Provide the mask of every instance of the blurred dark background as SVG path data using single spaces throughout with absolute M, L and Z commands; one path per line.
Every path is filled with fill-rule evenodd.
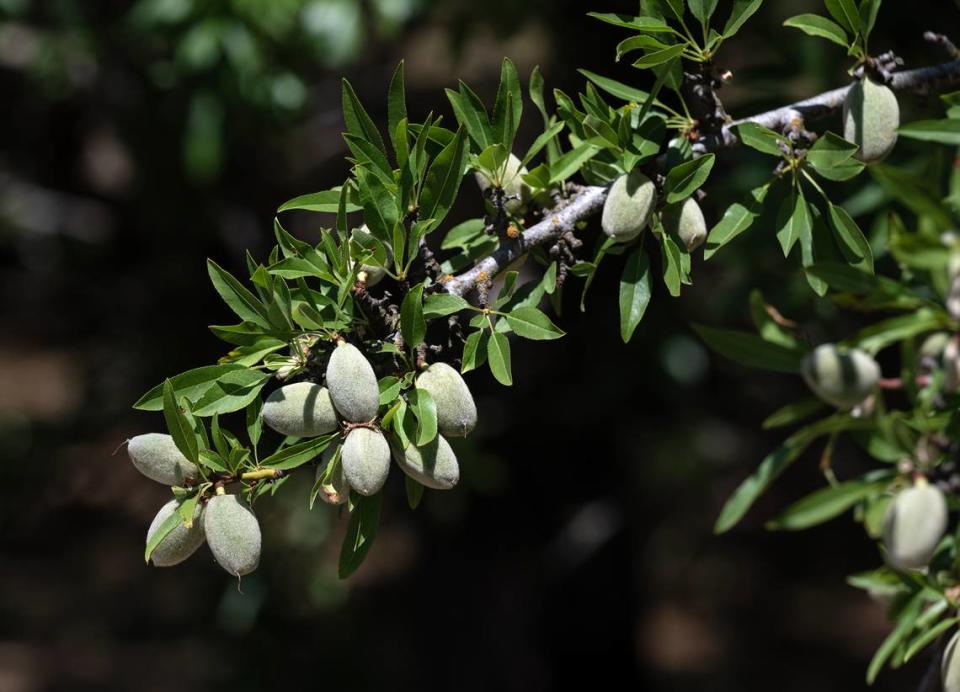
M 706 353 L 688 323 L 748 328 L 748 291 L 756 286 L 787 315 L 807 324 L 814 339 L 843 336 L 856 325 L 810 293 L 781 256 L 770 229 L 754 230 L 708 263 L 695 259 L 695 286 L 673 301 L 659 283 L 645 320 L 628 347 L 619 342 L 615 299 L 621 260 L 613 257 L 591 291 L 586 314 L 576 310 L 578 286 L 572 284 L 559 323 L 570 335 L 559 342 L 514 344 L 515 387 L 504 391 L 486 372 L 470 375 L 482 421 L 471 439 L 458 445 L 465 479 L 453 493 L 430 492 L 417 512 L 407 509 L 396 469 L 389 483 L 381 533 L 366 565 L 347 583 L 335 579 L 341 524 L 327 506 L 306 511 L 306 482 L 258 503 L 266 541 L 261 568 L 238 588 L 203 549 L 178 569 L 148 569 L 141 560 L 146 526 L 169 492 L 137 475 L 118 446 L 131 435 L 163 428 L 160 415 L 132 412 L 129 404 L 162 378 L 216 360 L 225 349 L 205 328 L 231 318 L 208 284 L 203 260 L 208 256 L 241 274 L 245 248 L 262 258 L 270 248 L 273 210 L 288 198 L 337 184 L 346 176 L 338 79 L 349 77 L 376 120 L 385 120 L 385 91 L 397 60 L 405 59 L 411 114 L 451 114 L 442 90 L 462 78 L 491 101 L 502 55 L 513 57 L 524 77 L 539 63 L 549 85 L 574 94 L 582 88 L 579 66 L 647 87 L 644 76 L 613 60 L 615 44 L 628 34 L 584 18 L 588 10 L 635 12 L 636 2 L 402 0 L 0 0 L 0 464 L 0 691 L 366 689 L 548 690 L 592 687 L 614 679 L 655 691 L 862 690 L 866 662 L 887 631 L 882 608 L 844 583 L 844 575 L 877 566 L 880 556 L 849 518 L 800 534 L 766 534 L 762 521 L 820 483 L 815 452 L 796 465 L 735 531 L 718 538 L 710 530 L 725 497 L 781 438 L 759 430 L 763 417 L 803 392 L 798 379 L 744 369 Z M 719 57 L 736 75 L 724 98 L 732 114 L 741 116 L 843 83 L 846 65 L 842 49 L 779 26 L 789 14 L 823 10 L 819 2 L 769 2 Z M 954 3 L 887 3 L 880 14 L 873 51 L 896 50 L 911 67 L 943 60 L 920 39 L 924 29 L 958 29 Z M 710 219 L 769 173 L 769 162 L 741 151 L 721 155 L 705 207 Z M 881 676 L 875 690 L 903 690 L 916 685 L 925 661 Z M 839 193 L 868 211 L 883 195 L 860 180 Z M 840 447 L 835 463 L 840 476 L 864 464 L 853 449 Z M 290 218 L 298 234 L 314 238 L 323 218 Z M 524 143 L 536 137 L 539 118 L 528 103 Z M 465 194 L 457 219 L 478 214 L 480 201 Z M 930 105 L 910 99 L 905 111 Z

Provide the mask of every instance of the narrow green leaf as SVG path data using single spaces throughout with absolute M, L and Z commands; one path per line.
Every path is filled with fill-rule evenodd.
M 168 378 L 163 385 L 163 413 L 168 430 L 180 452 L 190 461 L 194 463 L 199 463 L 199 447 L 195 431 L 189 420 L 178 404 L 172 382 Z
M 817 398 L 811 397 L 787 405 L 779 409 L 765 419 L 762 424 L 763 429 L 773 429 L 792 425 L 806 419 L 819 412 L 826 409 L 826 405 Z
M 783 146 L 789 148 L 789 141 L 781 135 L 759 124 L 750 121 L 739 124 L 736 129 L 738 136 L 743 144 L 766 154 L 782 158 L 784 154 Z
M 777 517 L 766 524 L 767 528 L 773 530 L 802 530 L 828 521 L 844 513 L 863 500 L 882 491 L 887 486 L 887 481 L 879 482 L 868 482 L 861 480 L 852 480 L 818 490 L 789 506 Z
M 908 138 L 956 146 L 960 146 L 960 119 L 944 119 L 940 120 L 932 120 L 916 121 L 900 126 L 897 133 Z
M 469 151 L 464 128 L 459 128 L 453 141 L 442 150 L 432 162 L 426 176 L 420 197 L 421 215 L 423 219 L 430 219 L 438 225 L 446 216 L 452 206 L 461 185 Z
M 752 190 L 742 202 L 731 205 L 726 211 L 721 219 L 711 230 L 708 237 L 704 253 L 704 259 L 708 259 L 720 249 L 749 228 L 762 211 L 764 201 L 769 190 L 769 182 Z
M 804 351 L 797 349 L 791 349 L 769 342 L 751 333 L 716 329 L 694 324 L 693 328 L 714 351 L 741 364 L 789 374 L 799 374 Z
M 489 339 L 489 332 L 485 330 L 477 330 L 469 334 L 464 345 L 462 360 L 461 372 L 466 373 L 483 365 L 487 360 L 487 342 Z
M 644 315 L 650 300 L 652 291 L 652 281 L 648 258 L 643 249 L 642 245 L 638 245 L 636 249 L 628 256 L 620 281 L 619 297 L 621 337 L 624 343 L 628 343 Z
M 417 509 L 424 495 L 425 487 L 421 484 L 409 476 L 405 476 L 405 487 L 408 506 L 413 510 Z
M 588 12 L 587 15 L 608 24 L 641 32 L 658 33 L 670 33 L 674 30 L 662 20 L 652 17 L 632 17 L 628 15 L 609 13 Z
M 178 526 L 182 524 L 182 520 L 179 511 L 174 511 L 163 521 L 150 538 L 146 545 L 144 556 L 145 563 L 149 564 L 151 555 L 159 544 Z
M 362 138 L 376 146 L 385 156 L 387 152 L 382 137 L 375 124 L 362 105 L 351 84 L 345 78 L 342 82 L 342 103 L 344 119 L 348 133 Z
M 950 324 L 950 318 L 940 309 L 935 310 L 927 308 L 923 308 L 909 314 L 896 317 L 874 323 L 856 333 L 841 343 L 842 345 L 859 347 L 872 355 L 895 343 L 909 339 L 923 333 L 948 328 Z
M 506 335 L 499 332 L 493 331 L 487 343 L 487 356 L 489 365 L 492 373 L 497 381 L 506 386 L 512 386 L 511 358 L 510 345 L 509 340 Z
M 808 152 L 806 156 L 807 161 L 817 169 L 821 167 L 833 167 L 845 163 L 853 157 L 858 148 L 856 144 L 848 141 L 836 134 L 829 131 L 820 136 Z
M 775 320 L 771 312 L 773 307 L 768 304 L 759 290 L 753 290 L 750 294 L 750 310 L 753 323 L 760 337 L 766 341 L 788 348 L 794 349 L 799 347 L 800 343 L 794 334 Z
M 304 442 L 291 445 L 280 450 L 262 460 L 261 465 L 278 470 L 289 470 L 300 466 L 314 459 L 325 450 L 337 435 L 324 435 Z
M 479 98 L 465 83 L 461 82 L 459 92 L 447 89 L 446 93 L 453 109 L 456 118 L 459 124 L 465 128 L 470 137 L 477 145 L 479 150 L 483 150 L 493 143 L 492 129 L 487 112 Z
M 218 378 L 194 403 L 194 415 L 202 417 L 228 413 L 241 410 L 257 398 L 259 393 L 272 376 L 270 372 L 266 372 L 245 369 L 227 373 Z
M 426 334 L 426 323 L 424 317 L 422 300 L 423 284 L 417 284 L 406 295 L 401 306 L 401 333 L 408 349 L 414 348 L 422 342 Z
M 705 183 L 715 162 L 715 154 L 708 154 L 701 157 L 674 167 L 670 170 L 666 178 L 665 186 L 666 200 L 668 204 L 673 204 L 683 200 L 690 196 Z
M 584 164 L 598 154 L 603 149 L 589 141 L 584 141 L 571 150 L 565 153 L 550 166 L 550 183 L 562 182 L 580 170 Z
M 912 629 L 922 607 L 925 595 L 924 591 L 918 591 L 903 608 L 899 616 L 897 626 L 884 641 L 875 653 L 868 667 L 866 678 L 868 684 L 872 684 L 887 660 L 901 644 Z
M 829 203 L 829 221 L 831 226 L 836 234 L 842 252 L 849 263 L 868 272 L 873 274 L 873 254 L 870 244 L 859 227 L 846 210 L 838 205 Z
M 695 18 L 705 25 L 708 23 L 716 8 L 718 0 L 687 0 L 688 7 Z
M 351 491 L 351 503 L 353 507 L 348 524 L 347 531 L 341 547 L 338 572 L 340 579 L 346 579 L 356 571 L 365 559 L 376 537 L 379 524 L 382 492 L 367 498 Z
M 404 62 L 401 60 L 396 68 L 389 87 L 387 104 L 388 120 L 388 134 L 394 147 L 399 162 L 401 152 L 406 151 L 406 142 L 398 142 L 397 137 L 398 127 L 401 122 L 407 118 L 405 95 Z
M 676 242 L 666 232 L 661 232 L 659 236 L 661 243 L 661 253 L 663 280 L 671 296 L 676 298 L 680 295 L 684 275 L 683 266 L 683 257 Z
M 208 259 L 208 273 L 214 288 L 228 306 L 242 319 L 267 327 L 270 323 L 266 307 L 246 288 L 232 275 L 212 260 Z
M 535 307 L 520 307 L 505 315 L 506 320 L 512 330 L 518 335 L 524 338 L 534 340 L 552 340 L 564 336 L 564 332 L 554 325 L 548 316 Z
M 341 191 L 339 186 L 323 191 L 301 195 L 286 202 L 278 208 L 278 212 L 294 210 L 329 213 L 337 213 Z M 362 208 L 351 199 L 347 204 L 347 212 L 352 213 L 358 211 Z
M 778 226 L 777 237 L 780 243 L 784 256 L 788 256 L 796 243 L 804 234 L 812 231 L 812 220 L 810 211 L 801 187 L 798 185 L 791 195 L 784 198 L 778 217 Z
M 184 397 L 193 402 L 200 398 L 220 377 L 232 372 L 247 370 L 243 367 L 232 363 L 227 365 L 205 366 L 185 372 L 170 378 L 177 397 Z M 164 382 L 147 391 L 134 405 L 133 408 L 146 411 L 159 411 L 163 409 L 163 396 Z
M 632 63 L 633 67 L 640 69 L 648 69 L 668 62 L 680 56 L 683 52 L 686 46 L 684 43 L 679 43 L 665 48 L 651 51 Z
M 782 25 L 789 27 L 796 28 L 809 35 L 826 39 L 845 48 L 849 46 L 846 33 L 842 27 L 829 19 L 815 14 L 803 14 L 788 18 Z
M 261 414 L 263 404 L 263 400 L 257 396 L 245 407 L 245 419 L 248 438 L 255 449 L 259 443 L 262 432 L 263 421 Z
M 728 39 L 735 35 L 749 18 L 759 9 L 762 4 L 763 0 L 734 0 L 732 9 L 723 29 L 722 34 L 723 38 Z
M 423 308 L 423 315 L 427 319 L 451 315 L 471 307 L 469 303 L 460 296 L 447 293 L 434 293 L 429 295 L 424 299 Z
M 508 58 L 502 60 L 500 80 L 495 100 L 492 120 L 494 141 L 503 144 L 508 150 L 512 149 L 512 145 L 516 130 L 521 120 L 523 107 L 522 94 L 519 77 L 514 63 Z
M 429 443 L 437 436 L 437 410 L 435 401 L 428 391 L 416 388 L 410 391 L 407 395 L 408 406 L 418 420 L 418 424 L 415 444 L 420 447 Z
M 960 622 L 960 618 L 956 617 L 951 617 L 940 621 L 931 627 L 925 632 L 914 640 L 904 652 L 904 663 L 909 662 L 914 656 L 949 630 Z
M 842 27 L 844 29 L 852 34 L 856 34 L 859 30 L 860 26 L 860 17 L 858 9 L 854 0 L 824 0 L 827 10 Z
M 639 105 L 646 101 L 650 94 L 612 79 L 594 73 L 584 69 L 577 70 L 598 87 L 608 93 L 625 101 Z
M 785 443 L 765 458 L 755 472 L 741 483 L 725 504 L 714 526 L 714 532 L 718 534 L 726 532 L 738 523 L 754 503 L 789 465 L 798 458 L 812 440 L 803 439 L 800 443 L 791 444 Z

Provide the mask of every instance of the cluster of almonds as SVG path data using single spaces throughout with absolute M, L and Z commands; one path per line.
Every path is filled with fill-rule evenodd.
M 948 504 L 944 492 L 921 474 L 915 474 L 911 485 L 898 492 L 888 507 L 884 516 L 883 539 L 887 563 L 895 569 L 902 571 L 926 569 L 948 528 Z M 822 400 L 844 411 L 860 406 L 876 391 L 880 377 L 880 368 L 874 359 L 860 349 L 841 350 L 834 344 L 825 344 L 815 348 L 802 363 L 802 375 L 813 392 Z M 941 667 L 944 692 L 960 692 L 960 652 L 957 647 L 960 636 L 957 632 L 946 648 Z M 947 359 L 949 343 L 956 343 L 945 334 L 933 334 L 921 348 L 921 360 L 934 357 Z
M 618 242 L 625 243 L 637 238 L 648 225 L 657 207 L 657 192 L 655 183 L 637 168 L 621 176 L 612 184 L 603 208 L 601 224 L 604 232 Z M 665 231 L 679 237 L 688 252 L 692 252 L 705 241 L 707 234 L 705 219 L 699 204 L 691 197 L 680 203 L 667 206 L 661 211 L 660 219 Z
M 391 456 L 406 474 L 428 488 L 443 490 L 456 486 L 460 476 L 458 460 L 446 437 L 465 436 L 476 426 L 477 412 L 473 398 L 462 376 L 447 363 L 433 363 L 419 374 L 414 386 L 429 393 L 436 405 L 438 434 L 430 443 L 418 447 L 410 443 L 404 450 L 397 441 L 391 445 L 377 423 L 380 395 L 378 382 L 371 364 L 357 347 L 341 340 L 330 356 L 325 375 L 325 386 L 304 381 L 281 387 L 269 396 L 262 409 L 263 422 L 280 434 L 304 439 L 342 431 L 343 440 L 336 469 L 329 466 L 336 458 L 336 444 L 325 449 L 316 473 L 322 483 L 320 497 L 332 505 L 345 503 L 351 490 L 368 497 L 381 490 L 389 473 Z M 180 524 L 160 541 L 150 557 L 155 566 L 171 566 L 184 561 L 206 541 L 218 563 L 229 573 L 240 577 L 253 571 L 260 561 L 261 533 L 257 518 L 246 503 L 218 487 L 215 495 L 198 505 L 191 525 Z M 184 457 L 169 434 L 150 433 L 131 438 L 127 451 L 134 466 L 146 477 L 169 486 L 188 486 L 200 478 L 199 468 Z M 147 542 L 179 507 L 177 499 L 163 505 L 148 529 Z
M 215 559 L 230 574 L 242 576 L 252 572 L 259 564 L 261 548 L 261 533 L 258 521 L 249 506 L 235 495 L 226 494 L 221 487 L 203 506 L 198 503 L 190 524 L 180 523 L 162 539 L 151 554 L 151 560 L 154 565 L 163 567 L 176 565 L 187 559 L 206 541 Z M 128 454 L 133 464 L 145 477 L 171 487 L 188 485 L 200 478 L 199 469 L 180 452 L 170 434 L 148 433 L 129 439 Z M 147 543 L 174 512 L 179 511 L 179 502 L 175 499 L 162 506 L 147 531 Z
M 284 386 L 269 396 L 263 407 L 263 420 L 271 428 L 285 436 L 312 437 L 344 430 L 339 471 L 330 475 L 328 467 L 335 456 L 336 446 L 331 446 L 325 451 L 317 470 L 317 479 L 325 478 L 320 497 L 333 505 L 345 502 L 351 489 L 365 496 L 373 495 L 383 487 L 389 472 L 391 455 L 407 475 L 429 488 L 450 489 L 459 481 L 459 467 L 456 457 L 445 436 L 465 436 L 474 428 L 477 418 L 476 406 L 466 383 L 455 369 L 444 363 L 433 363 L 417 376 L 416 387 L 428 392 L 436 403 L 439 435 L 430 443 L 419 448 L 411 444 L 404 450 L 396 443 L 391 445 L 376 423 L 380 394 L 375 371 L 361 351 L 351 344 L 341 341 L 330 356 L 325 375 L 325 386 L 308 382 L 301 382 Z
M 885 516 L 884 539 L 888 562 L 892 567 L 903 570 L 923 568 L 927 565 L 947 527 L 947 505 L 943 492 L 918 474 L 913 486 L 899 493 L 889 507 Z M 834 344 L 822 344 L 806 356 L 802 364 L 801 373 L 811 390 L 822 400 L 841 410 L 849 410 L 864 404 L 877 388 L 881 373 L 879 365 L 870 355 L 860 349 L 842 350 Z

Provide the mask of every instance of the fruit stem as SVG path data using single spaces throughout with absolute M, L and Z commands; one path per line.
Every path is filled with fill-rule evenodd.
M 240 477 L 241 480 L 251 480 L 274 479 L 278 476 L 278 470 L 271 468 L 262 468 L 256 470 L 242 473 Z

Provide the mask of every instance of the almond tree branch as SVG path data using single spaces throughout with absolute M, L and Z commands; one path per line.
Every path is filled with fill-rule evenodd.
M 720 134 L 703 139 L 694 146 L 695 152 L 701 154 L 736 145 L 738 140 L 732 129 L 743 123 L 752 122 L 779 132 L 790 126 L 792 121 L 798 117 L 806 120 L 819 118 L 841 110 L 850 84 L 789 105 L 734 121 L 723 127 Z M 938 92 L 946 88 L 960 84 L 960 59 L 945 63 L 893 73 L 888 86 L 895 91 L 926 95 Z
M 483 259 L 470 269 L 447 280 L 444 285 L 448 292 L 462 297 L 480 282 L 491 279 L 524 254 L 532 247 L 556 241 L 566 232 L 573 230 L 578 222 L 587 218 L 601 210 L 607 195 L 607 187 L 590 186 L 579 189 L 563 207 L 548 214 L 543 220 L 529 228 L 516 240 L 503 242 L 494 253 Z
M 512 242 L 504 242 L 494 253 L 460 274 L 451 277 L 443 284 L 449 293 L 464 296 L 482 280 L 487 282 L 533 247 L 553 243 L 564 233 L 573 230 L 577 223 L 590 217 L 602 209 L 607 193 L 607 187 L 590 186 L 580 188 L 563 207 L 549 213 L 543 220 L 526 230 L 521 238 Z M 798 118 L 806 120 L 818 118 L 841 110 L 849 85 L 786 106 L 730 122 L 717 134 L 704 137 L 694 145 L 694 153 L 701 154 L 735 146 L 740 142 L 732 130 L 743 122 L 754 122 L 770 129 L 781 131 Z M 960 84 L 960 58 L 946 63 L 893 73 L 889 86 L 895 91 L 923 94 L 935 93 Z

